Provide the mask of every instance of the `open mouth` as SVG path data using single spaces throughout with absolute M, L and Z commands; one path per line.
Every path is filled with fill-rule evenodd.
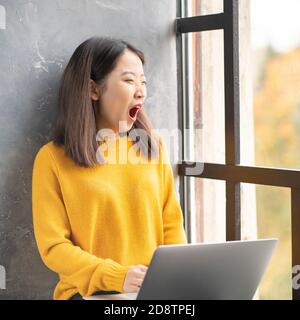
M 141 109 L 141 105 L 135 105 L 137 106 L 133 106 L 129 111 L 129 115 L 132 120 L 135 120 L 140 109 Z

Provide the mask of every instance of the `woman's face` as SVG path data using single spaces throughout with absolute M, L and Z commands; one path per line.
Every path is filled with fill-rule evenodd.
M 106 78 L 106 90 L 100 95 L 92 92 L 91 99 L 96 100 L 100 99 L 100 107 L 97 116 L 97 130 L 109 128 L 117 132 L 115 133 L 129 131 L 136 119 L 139 109 L 131 107 L 140 103 L 142 108 L 146 97 L 146 85 L 142 62 L 136 54 L 126 48 L 123 55 L 119 57 L 116 67 Z

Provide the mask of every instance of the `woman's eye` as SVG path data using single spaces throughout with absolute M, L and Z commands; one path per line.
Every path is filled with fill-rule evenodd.
M 129 82 L 135 81 L 132 79 L 127 79 L 124 81 Z M 147 83 L 147 81 L 143 81 L 142 83 L 146 85 Z

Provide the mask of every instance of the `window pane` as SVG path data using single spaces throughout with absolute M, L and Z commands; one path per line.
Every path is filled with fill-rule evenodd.
M 253 239 L 278 238 L 279 242 L 270 263 L 262 280 L 258 292 L 258 298 L 264 300 L 276 299 L 281 300 L 292 299 L 291 264 L 292 266 L 291 253 L 291 198 L 290 189 L 286 188 L 282 188 L 265 186 L 255 186 L 247 184 L 242 184 L 242 239 Z M 251 213 L 248 206 L 255 210 L 256 216 L 251 218 Z M 254 187 L 256 190 L 256 201 L 251 194 Z M 257 237 L 253 224 L 257 219 Z M 250 220 L 252 226 L 247 224 Z
M 220 163 L 225 163 L 225 118 L 224 114 L 225 110 L 224 105 L 224 56 L 223 29 L 214 31 L 191 33 L 183 35 L 188 62 L 186 66 L 185 75 L 185 80 L 187 86 L 185 96 L 188 97 L 186 105 L 187 114 L 186 117 L 186 128 L 191 128 L 185 134 L 187 138 L 187 145 L 190 151 L 186 153 L 186 160 L 201 162 Z
M 253 82 L 253 99 L 255 142 L 255 163 L 260 166 L 295 168 L 300 168 L 300 84 L 300 22 L 298 15 L 300 8 L 300 1 L 296 0 L 275 1 L 269 0 L 249 0 L 251 8 L 251 31 Z M 268 16 L 266 20 L 266 12 L 268 12 Z
M 205 15 L 221 13 L 223 12 L 223 0 L 188 0 L 182 2 L 187 4 L 190 5 L 189 9 L 187 13 L 187 16 L 194 16 Z
M 226 204 L 225 189 L 225 182 L 223 181 L 196 178 L 190 177 L 192 178 L 187 178 L 191 185 L 191 191 L 189 195 L 191 207 L 191 215 L 192 219 L 191 223 L 192 229 L 192 242 L 222 242 L 226 241 L 226 221 L 225 208 Z

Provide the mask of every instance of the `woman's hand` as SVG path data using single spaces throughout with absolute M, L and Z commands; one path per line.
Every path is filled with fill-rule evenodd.
M 141 265 L 135 265 L 129 268 L 126 274 L 124 281 L 123 288 L 124 292 L 138 292 L 142 283 L 148 267 L 140 264 Z

